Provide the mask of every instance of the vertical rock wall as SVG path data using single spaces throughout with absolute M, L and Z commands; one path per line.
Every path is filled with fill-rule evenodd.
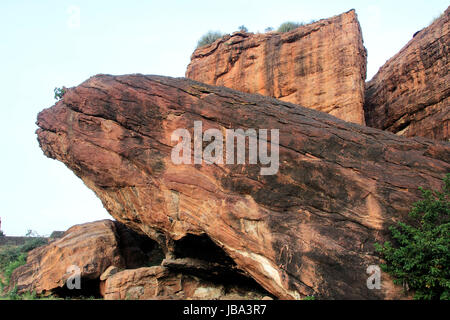
M 254 34 L 237 32 L 223 37 L 210 45 L 198 48 L 192 55 L 185 77 L 209 84 L 226 87 L 250 93 L 257 93 L 325 112 L 347 121 L 364 124 L 363 104 L 364 100 L 364 83 L 366 76 L 366 51 L 363 45 L 361 30 L 355 11 L 352 10 L 346 13 L 310 24 L 285 33 L 271 32 L 263 34 Z
M 365 109 L 367 125 L 376 128 L 386 130 L 409 137 L 418 136 L 441 140 L 449 140 L 450 100 L 450 76 L 449 72 L 450 66 L 448 57 L 450 41 L 449 22 L 450 8 L 448 8 L 443 15 L 426 28 L 416 33 L 411 41 L 382 67 L 372 80 L 367 83 Z

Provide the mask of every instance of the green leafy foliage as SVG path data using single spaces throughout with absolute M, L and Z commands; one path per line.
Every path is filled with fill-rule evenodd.
M 51 295 L 41 296 L 36 294 L 36 292 L 27 292 L 19 294 L 16 286 L 5 293 L 5 288 L 9 287 L 12 273 L 19 267 L 26 264 L 27 255 L 32 250 L 48 243 L 47 239 L 42 237 L 37 238 L 31 238 L 24 243 L 23 245 L 19 246 L 0 247 L 0 300 L 61 300 L 62 298 Z M 86 297 L 82 296 L 75 299 L 90 299 L 88 300 L 97 299 L 94 297 Z M 35 232 L 29 233 L 30 234 L 36 234 Z
M 410 216 L 413 220 L 412 224 L 400 222 L 395 226 L 390 227 L 393 242 L 385 242 L 384 245 L 376 244 L 376 249 L 386 261 L 386 264 L 381 265 L 381 269 L 394 277 L 394 283 L 403 285 L 415 291 L 415 299 L 423 299 L 428 300 L 435 299 L 450 300 L 450 206 L 449 202 L 450 192 L 450 172 L 444 179 L 444 186 L 442 191 L 421 189 L 423 199 L 413 204 Z
M 14 287 L 14 288 L 5 294 L 6 295 L 0 296 L 1 301 L 2 300 L 20 300 L 20 296 L 17 291 L 17 287 Z
M 60 88 L 56 87 L 54 90 L 54 96 L 55 100 L 59 100 L 63 98 L 63 97 L 66 92 L 66 88 L 64 86 Z
M 0 251 L 0 272 L 3 276 L 3 280 L 0 279 L 0 288 L 2 292 L 5 287 L 9 286 L 11 276 L 14 270 L 23 265 L 26 264 L 26 260 L 28 252 L 47 243 L 47 240 L 44 238 L 33 238 L 26 241 L 22 246 L 14 246 L 8 247 Z
M 5 273 L 9 265 L 14 262 L 18 260 L 21 254 L 21 253 L 17 248 L 13 247 L 10 247 L 6 248 L 0 252 L 0 272 Z
M 28 253 L 30 251 L 36 248 L 44 245 L 48 243 L 47 239 L 43 237 L 38 237 L 40 238 L 33 238 L 24 243 L 20 248 L 21 251 L 24 252 Z
M 197 48 L 208 45 L 212 43 L 223 36 L 223 34 L 217 31 L 209 31 L 209 32 L 202 36 L 198 42 L 197 47 Z
M 5 266 L 4 270 L 2 270 L 5 278 L 7 282 L 2 282 L 2 286 L 8 286 L 11 278 L 11 276 L 14 270 L 21 266 L 26 264 L 26 255 L 25 253 L 21 253 L 15 260 L 13 260 Z
M 0 295 L 0 300 L 62 300 L 52 295 L 44 296 L 46 297 L 38 296 L 35 291 L 31 292 L 26 292 L 22 294 L 18 293 L 17 287 L 14 287 L 14 288 L 1 297 Z
M 238 30 L 241 32 L 248 32 L 248 29 L 244 26 L 246 25 L 242 25 L 238 27 Z
M 293 22 L 285 22 L 281 24 L 277 30 L 277 32 L 287 32 L 295 29 L 299 27 L 304 25 L 303 23 Z

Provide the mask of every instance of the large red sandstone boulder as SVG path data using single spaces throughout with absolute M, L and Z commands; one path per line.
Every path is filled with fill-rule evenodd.
M 119 268 L 136 267 L 151 263 L 153 257 L 148 257 L 146 252 L 142 250 L 142 244 L 147 241 L 120 224 L 109 220 L 102 220 L 95 222 L 77 225 L 72 227 L 65 232 L 62 237 L 44 246 L 32 250 L 27 256 L 27 264 L 18 268 L 12 273 L 10 289 L 16 287 L 19 293 L 34 291 L 38 294 L 77 295 L 99 295 L 99 279 L 102 273 L 110 266 L 115 266 Z M 70 292 L 66 285 L 68 278 L 74 279 L 72 285 L 76 285 L 75 278 L 78 274 L 80 278 L 80 287 L 74 287 Z
M 186 77 L 209 84 L 227 87 L 250 93 L 257 93 L 329 113 L 344 120 L 364 125 L 364 84 L 366 76 L 366 51 L 364 47 L 360 26 L 355 11 L 352 10 L 343 14 L 307 25 L 285 33 L 270 32 L 263 34 L 254 34 L 238 32 L 224 37 L 207 46 L 196 49 L 191 57 L 191 61 L 186 72 Z
M 368 126 L 390 131 L 407 137 L 418 136 L 441 140 L 450 140 L 450 134 L 449 126 L 450 120 L 450 61 L 449 57 L 450 39 L 450 6 L 441 17 L 437 19 L 428 27 L 416 33 L 411 41 L 398 53 L 383 65 L 373 79 L 367 83 L 365 108 L 366 122 Z
M 188 258 L 196 254 L 206 253 L 202 260 L 210 258 L 212 263 L 235 269 L 254 279 L 274 296 L 284 299 L 295 299 L 312 294 L 321 298 L 353 298 L 370 299 L 403 297 L 401 288 L 393 287 L 387 276 L 382 274 L 381 289 L 368 289 L 366 267 L 381 263 L 374 251 L 374 243 L 387 240 L 388 226 L 406 217 L 412 203 L 419 199 L 418 186 L 437 189 L 441 187 L 443 176 L 450 171 L 450 144 L 415 138 L 409 139 L 387 132 L 342 121 L 325 113 L 259 95 L 248 94 L 222 87 L 215 87 L 190 80 L 155 76 L 133 75 L 118 76 L 98 75 L 67 91 L 61 101 L 38 115 L 38 140 L 46 155 L 63 162 L 97 194 L 110 214 L 119 221 L 148 235 L 162 246 L 168 259 Z M 228 129 L 279 129 L 279 170 L 274 175 L 261 175 L 262 164 L 248 164 L 175 164 L 170 156 L 177 141 L 170 140 L 175 129 L 185 128 L 193 135 L 194 121 L 201 121 L 204 130 L 215 128 L 222 132 Z M 212 250 L 203 250 L 208 239 L 229 261 Z

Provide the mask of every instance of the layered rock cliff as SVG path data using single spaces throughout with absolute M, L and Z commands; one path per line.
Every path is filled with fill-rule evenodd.
M 442 16 L 434 21 L 431 25 L 415 34 L 413 38 L 402 50 L 389 60 L 367 84 L 365 108 L 366 122 L 368 126 L 390 131 L 407 137 L 418 136 L 441 140 L 446 140 L 450 139 L 449 123 L 450 119 L 450 61 L 449 57 L 450 37 L 450 6 Z
M 227 87 L 250 93 L 257 93 L 329 113 L 344 120 L 364 125 L 364 83 L 366 76 L 366 51 L 363 45 L 361 30 L 355 11 L 352 10 L 346 13 L 310 24 L 285 33 L 270 32 L 263 34 L 254 34 L 238 32 L 224 37 L 207 46 L 196 49 L 186 72 L 186 77 L 209 84 Z
M 243 276 L 252 278 L 277 298 L 290 299 L 312 294 L 322 298 L 402 298 L 401 288 L 394 288 L 384 273 L 381 290 L 370 290 L 367 286 L 367 266 L 381 263 L 374 253 L 373 243 L 386 240 L 387 227 L 399 219 L 404 219 L 411 205 L 420 196 L 416 186 L 438 189 L 445 174 L 450 171 L 450 144 L 422 139 L 408 139 L 386 132 L 342 121 L 324 113 L 260 95 L 252 95 L 221 87 L 215 87 L 186 79 L 136 75 L 120 76 L 100 75 L 91 78 L 77 87 L 69 89 L 60 102 L 38 114 L 38 141 L 47 156 L 63 162 L 97 194 L 110 214 L 117 220 L 157 241 L 165 253 L 166 266 L 181 270 L 193 269 L 202 270 L 204 264 L 218 266 L 216 273 L 223 274 L 226 270 L 239 271 Z M 175 164 L 171 157 L 176 142 L 171 139 L 174 129 L 185 128 L 192 137 L 194 121 L 200 121 L 204 130 L 216 128 L 223 133 L 227 129 L 279 129 L 279 170 L 273 175 L 261 175 L 262 164 L 223 164 L 217 163 Z M 143 272 L 157 277 L 159 271 L 153 268 Z M 268 141 L 274 141 L 274 135 L 269 134 Z M 180 259 L 203 262 L 190 263 Z

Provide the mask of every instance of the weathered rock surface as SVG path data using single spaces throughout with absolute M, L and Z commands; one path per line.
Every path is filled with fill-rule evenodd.
M 64 233 L 62 237 L 44 246 L 32 250 L 27 257 L 27 264 L 16 269 L 12 274 L 10 289 L 17 285 L 18 292 L 34 291 L 38 294 L 45 294 L 54 293 L 64 295 L 69 294 L 78 295 L 98 295 L 99 287 L 99 278 L 108 267 L 113 266 L 121 268 L 143 266 L 151 261 L 147 251 L 142 251 L 142 242 L 153 242 L 149 240 L 138 240 L 142 238 L 119 223 L 108 220 L 102 220 L 94 222 L 73 226 Z M 78 272 L 76 268 L 79 268 L 79 272 L 82 282 L 80 291 L 76 290 L 69 292 L 66 286 L 66 281 Z M 153 249 L 147 244 L 147 249 Z
M 366 76 L 366 51 L 363 45 L 361 30 L 355 11 L 352 10 L 346 13 L 310 24 L 285 33 L 270 32 L 263 34 L 254 34 L 238 32 L 224 37 L 207 46 L 196 49 L 186 72 L 186 77 L 208 84 L 227 87 L 250 93 L 258 93 L 329 113 L 344 120 L 364 125 L 364 84 Z
M 114 218 L 132 228 L 143 232 L 160 244 L 166 253 L 167 268 L 190 264 L 172 261 L 204 254 L 201 259 L 240 270 L 254 279 L 277 298 L 290 299 L 313 294 L 321 298 L 400 298 L 402 289 L 392 286 L 386 275 L 382 274 L 382 290 L 368 290 L 366 267 L 381 262 L 374 252 L 373 243 L 386 240 L 388 225 L 405 218 L 412 203 L 420 198 L 417 187 L 440 188 L 443 176 L 450 171 L 450 144 L 418 138 L 409 139 L 387 132 L 346 122 L 321 112 L 259 95 L 248 94 L 222 87 L 215 87 L 190 80 L 154 76 L 132 75 L 120 76 L 98 75 L 67 91 L 62 100 L 38 115 L 38 140 L 45 154 L 63 162 L 99 196 L 105 207 Z M 261 164 L 174 164 L 171 159 L 172 148 L 177 143 L 170 140 L 176 128 L 186 128 L 192 133 L 194 121 L 202 121 L 203 129 L 279 129 L 279 172 L 274 175 L 260 175 Z
M 108 300 L 122 300 L 126 299 L 137 300 L 162 299 L 166 300 L 181 299 L 194 299 L 199 300 L 204 299 L 227 300 L 231 299 L 236 300 L 249 299 L 253 300 L 260 299 L 268 295 L 263 291 L 258 292 L 254 287 L 241 287 L 233 285 L 220 284 L 202 279 L 192 275 L 180 273 L 176 273 L 165 267 L 161 266 L 155 266 L 122 271 L 113 275 L 106 280 L 103 296 Z
M 407 137 L 418 136 L 441 140 L 450 140 L 449 126 L 450 116 L 450 61 L 449 57 L 450 37 L 450 6 L 441 17 L 434 21 L 431 25 L 415 34 L 412 40 L 397 54 L 389 60 L 367 84 L 365 108 L 366 122 L 368 126 L 390 131 Z

